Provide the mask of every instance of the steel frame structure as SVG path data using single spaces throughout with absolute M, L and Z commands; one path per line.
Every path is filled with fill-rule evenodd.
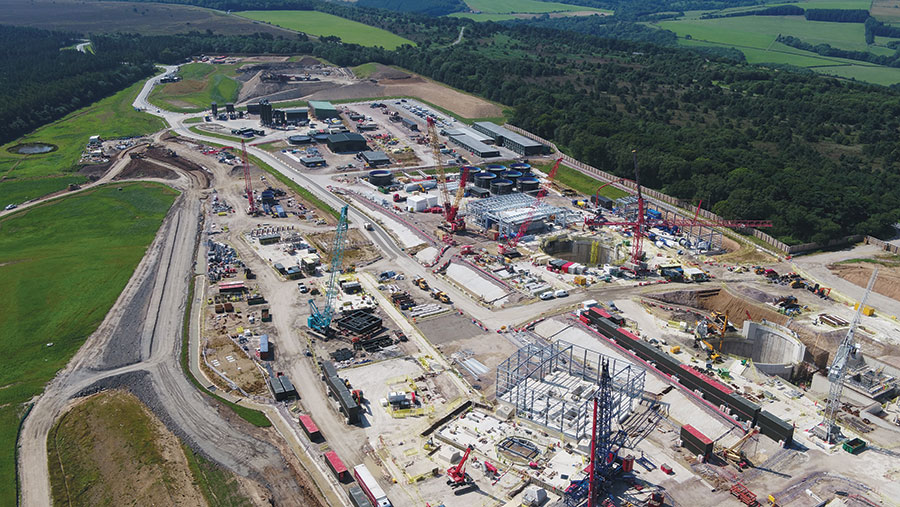
M 514 406 L 517 416 L 577 441 L 592 435 L 594 400 L 602 381 L 601 369 L 604 362 L 608 363 L 609 381 L 612 387 L 607 411 L 610 421 L 619 420 L 622 415 L 630 413 L 643 394 L 645 371 L 630 363 L 560 340 L 549 345 L 527 344 L 497 366 L 497 398 Z
M 496 224 L 498 228 L 499 238 L 511 238 L 516 236 L 521 225 L 531 217 L 532 223 L 539 221 L 550 222 L 563 228 L 582 220 L 581 215 L 566 208 L 548 205 L 531 196 L 521 193 L 512 193 L 468 202 L 466 206 L 468 219 L 478 226 L 486 230 L 490 229 Z

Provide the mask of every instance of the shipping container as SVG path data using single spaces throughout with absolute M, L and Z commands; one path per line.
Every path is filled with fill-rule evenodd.
M 301 427 L 308 437 L 313 441 L 318 441 L 323 440 L 320 430 L 309 415 L 301 415 L 298 417 L 298 421 Z
M 680 437 L 682 442 L 682 446 L 689 450 L 693 455 L 702 455 L 704 460 L 710 459 L 713 449 L 713 441 L 691 425 L 687 424 L 681 427 Z
M 341 483 L 342 482 L 348 481 L 350 477 L 347 468 L 335 451 L 329 451 L 324 454 L 325 459 L 329 467 Z
M 351 502 L 354 507 L 373 507 L 371 502 L 368 498 L 363 490 L 359 486 L 355 484 L 349 487 L 348 494 Z
M 766 436 L 777 442 L 782 441 L 784 446 L 788 446 L 792 443 L 794 430 L 795 429 L 793 425 L 775 416 L 767 411 L 761 411 L 758 416 L 757 421 L 761 433 Z

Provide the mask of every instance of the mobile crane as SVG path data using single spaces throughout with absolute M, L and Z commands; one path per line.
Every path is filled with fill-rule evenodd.
M 446 183 L 446 176 L 441 158 L 440 145 L 435 122 L 433 118 L 427 117 L 427 130 L 435 161 L 437 185 L 442 197 L 442 201 L 443 213 L 445 221 L 441 226 L 452 234 L 458 233 L 465 230 L 465 221 L 458 216 L 459 204 L 463 196 L 465 184 L 467 177 L 467 169 L 464 168 L 464 172 L 461 176 L 458 189 L 454 200 L 451 201 L 450 195 Z M 452 238 L 446 234 L 445 241 L 452 242 Z
M 465 467 L 471 451 L 474 447 L 468 446 L 459 463 L 456 465 L 449 467 L 447 471 L 447 484 L 453 488 L 456 488 L 472 484 L 473 480 L 465 471 Z

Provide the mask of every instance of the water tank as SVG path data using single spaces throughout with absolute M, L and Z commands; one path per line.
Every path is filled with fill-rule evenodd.
M 514 163 L 509 166 L 509 169 L 512 170 L 518 171 L 524 174 L 531 173 L 531 168 L 530 164 L 519 162 L 521 163 Z
M 501 172 L 507 170 L 506 166 L 505 166 L 498 164 L 488 164 L 485 168 L 487 171 L 499 174 Z
M 496 174 L 489 172 L 482 172 L 475 177 L 475 186 L 480 188 L 489 189 L 492 181 L 497 178 Z
M 490 190 L 493 195 L 503 195 L 511 193 L 515 187 L 515 183 L 513 181 L 506 179 L 498 179 L 493 180 L 490 185 Z
M 313 137 L 316 142 L 326 143 L 329 136 L 328 134 L 318 134 L 314 136 Z
M 517 180 L 517 185 L 520 192 L 529 192 L 538 190 L 540 184 L 538 179 L 533 177 L 523 177 Z
M 380 187 L 390 185 L 392 181 L 392 174 L 390 171 L 382 170 L 374 170 L 369 172 L 368 177 L 369 183 L 375 186 Z
M 460 175 L 462 175 L 463 170 L 468 170 L 467 177 L 467 182 L 474 182 L 475 174 L 481 171 L 477 167 L 471 166 L 464 166 L 460 168 Z
M 508 170 L 499 174 L 499 177 L 510 180 L 514 183 L 524 175 L 520 171 Z
M 306 144 L 311 142 L 312 138 L 308 136 L 304 135 L 295 135 L 288 138 L 289 143 L 293 145 Z

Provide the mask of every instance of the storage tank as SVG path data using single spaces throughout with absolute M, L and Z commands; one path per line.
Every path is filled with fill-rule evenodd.
M 540 183 L 538 179 L 533 177 L 523 177 L 518 179 L 517 184 L 518 188 L 520 192 L 529 192 L 538 190 Z
M 475 177 L 475 186 L 480 188 L 489 189 L 491 185 L 491 182 L 497 178 L 496 174 L 489 172 L 482 172 Z
M 498 178 L 493 180 L 490 185 L 490 190 L 493 195 L 501 195 L 510 194 L 516 186 L 513 181 L 506 179 L 502 179 Z
M 503 171 L 507 170 L 506 166 L 505 166 L 498 164 L 488 164 L 485 168 L 487 171 L 492 172 L 498 174 Z
M 369 183 L 375 186 L 380 187 L 390 185 L 392 181 L 392 174 L 390 171 L 382 170 L 374 170 L 369 172 L 368 177 Z
M 504 179 L 507 179 L 511 181 L 515 184 L 523 175 L 521 172 L 512 170 L 502 171 L 499 176 Z
M 310 143 L 313 139 L 311 137 L 304 135 L 295 135 L 288 138 L 289 143 L 293 145 L 306 144 Z
M 460 168 L 460 178 L 464 170 L 468 170 L 467 176 L 466 178 L 467 182 L 473 182 L 476 174 L 480 172 L 479 168 L 472 166 L 464 166 Z
M 313 136 L 313 138 L 316 142 L 323 143 L 327 142 L 327 140 L 329 136 L 328 134 L 318 134 Z
M 531 168 L 530 164 L 519 162 L 521 163 L 514 163 L 509 166 L 509 170 L 514 170 L 523 173 L 523 175 L 531 173 Z

